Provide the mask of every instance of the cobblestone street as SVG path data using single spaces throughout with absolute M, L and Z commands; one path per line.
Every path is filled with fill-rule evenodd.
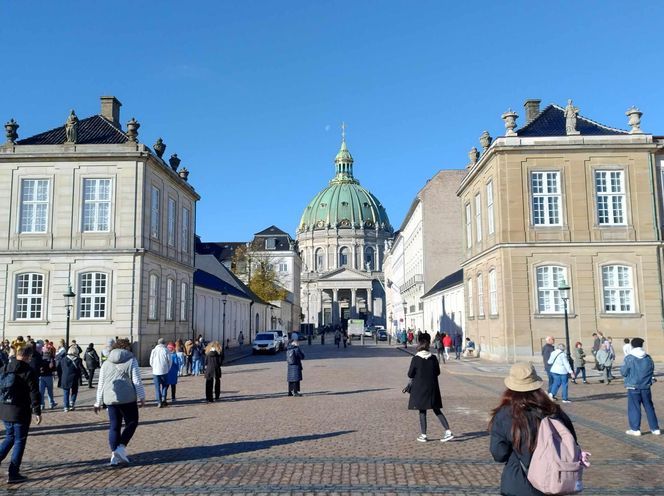
M 429 443 L 415 442 L 420 429 L 416 412 L 406 410 L 407 398 L 402 392 L 410 355 L 389 345 L 346 348 L 305 344 L 303 398 L 285 396 L 285 356 L 246 357 L 223 368 L 222 402 L 205 405 L 203 377 L 184 377 L 178 385 L 178 401 L 165 409 L 155 409 L 151 380 L 146 381 L 149 404 L 141 413 L 141 425 L 127 450 L 132 462 L 130 467 L 109 468 L 106 415 L 96 416 L 92 410 L 92 390 L 85 389 L 76 411 L 46 410 L 42 425 L 32 427 L 22 470 L 31 480 L 20 487 L 6 489 L 6 494 L 126 495 L 171 494 L 439 494 L 462 495 L 496 494 L 502 466 L 493 462 L 488 451 L 487 417 L 503 388 L 500 376 L 507 367 L 454 362 L 444 365 L 441 380 L 444 407 L 456 439 L 440 444 L 441 427 L 429 419 Z M 664 442 L 651 434 L 636 438 L 626 436 L 626 400 L 622 384 L 602 385 L 593 377 L 590 385 L 571 385 L 571 404 L 564 407 L 574 420 L 582 447 L 593 454 L 593 466 L 585 473 L 586 494 L 664 495 Z M 663 386 L 659 383 L 652 387 L 660 417 L 664 416 Z

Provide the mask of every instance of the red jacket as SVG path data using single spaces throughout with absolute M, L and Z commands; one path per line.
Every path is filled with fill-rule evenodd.
M 450 335 L 446 335 L 442 340 L 444 348 L 445 347 L 452 347 L 453 343 L 452 339 Z

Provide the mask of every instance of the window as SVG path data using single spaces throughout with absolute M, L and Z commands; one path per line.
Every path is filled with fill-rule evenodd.
M 167 242 L 169 246 L 175 246 L 175 240 L 176 218 L 176 201 L 171 198 L 168 199 L 167 226 L 168 231 L 167 234 Z
M 487 216 L 488 234 L 492 234 L 495 232 L 494 219 L 493 191 L 493 182 L 489 181 L 486 186 L 487 208 Z
M 561 199 L 560 178 L 560 174 L 557 170 L 553 172 L 531 172 L 532 205 L 533 225 L 561 225 L 560 208 Z
M 174 307 L 174 279 L 167 279 L 166 292 L 166 311 L 165 320 L 173 320 L 174 318 L 173 305 Z
M 489 271 L 489 305 L 490 303 L 489 312 L 490 315 L 498 315 L 497 296 L 496 271 L 493 269 Z
M 475 212 L 476 234 L 476 239 L 478 243 L 482 240 L 482 235 L 481 202 L 481 198 L 479 193 L 475 197 Z
M 558 266 L 543 266 L 536 269 L 536 279 L 538 302 L 538 309 L 540 313 L 559 313 L 563 312 L 563 304 L 560 293 L 558 289 L 562 282 L 567 280 L 567 272 L 566 268 Z
M 187 283 L 183 282 L 181 283 L 180 302 L 180 321 L 187 321 L 188 317 L 188 287 Z
M 465 207 L 466 233 L 466 237 L 467 249 L 470 249 L 472 245 L 472 229 L 471 224 L 472 226 L 471 215 L 471 207 L 469 203 Z
M 468 297 L 467 295 L 468 307 L 468 314 L 469 318 L 474 316 L 473 294 L 473 290 L 472 279 L 468 279 L 467 284 L 467 289 Z
M 365 250 L 365 267 L 368 271 L 375 270 L 374 263 L 374 249 L 371 247 L 366 247 Z
M 111 179 L 84 179 L 83 188 L 83 226 L 82 230 L 85 232 L 108 232 L 110 228 L 111 190 Z
M 38 320 L 42 318 L 43 298 L 44 286 L 43 288 L 44 275 L 33 273 L 26 273 L 17 275 L 16 284 L 15 315 L 15 320 Z
M 634 312 L 634 296 L 632 272 L 630 267 L 618 265 L 602 267 L 603 294 L 604 300 L 604 311 L 608 313 L 629 313 Z
M 160 190 L 156 187 L 152 185 L 151 192 L 151 204 L 150 227 L 150 235 L 152 238 L 159 239 L 160 233 Z
M 267 238 L 265 242 L 265 246 L 267 250 L 275 250 L 277 246 L 277 239 L 275 238 Z
M 159 283 L 159 279 L 157 275 L 151 274 L 149 278 L 149 288 L 148 311 L 148 320 L 157 320 L 158 316 L 158 299 Z
M 625 225 L 625 198 L 624 171 L 621 170 L 617 171 L 595 171 L 595 179 L 597 199 L 598 223 L 601 225 Z
M 316 271 L 320 271 L 324 270 L 324 254 L 323 249 L 320 248 L 316 250 L 315 255 L 315 267 Z
M 342 247 L 339 253 L 339 267 L 344 267 L 348 266 L 349 258 L 349 249 L 346 247 Z
M 182 210 L 182 237 L 181 241 L 182 247 L 182 251 L 185 253 L 189 253 L 190 241 L 190 211 L 184 207 Z
M 279 263 L 278 268 L 279 272 L 287 272 L 288 270 L 288 264 L 286 263 Z
M 102 319 L 106 318 L 107 301 L 107 276 L 105 273 L 91 272 L 80 274 L 79 281 L 79 319 Z
M 478 312 L 478 317 L 484 317 L 483 296 L 483 282 L 482 275 L 478 273 L 477 278 L 477 290 Z
M 19 232 L 24 233 L 43 233 L 47 231 L 48 206 L 49 202 L 49 180 L 41 179 L 24 179 L 21 183 L 21 198 Z

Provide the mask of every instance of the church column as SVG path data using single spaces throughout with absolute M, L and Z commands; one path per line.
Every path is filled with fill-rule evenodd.
M 357 245 L 358 244 L 354 243 L 351 245 L 352 251 L 352 264 L 349 265 L 354 269 L 358 269 L 357 264 L 357 251 L 356 249 Z
M 369 315 L 373 315 L 373 306 L 372 293 L 372 289 L 369 288 L 365 291 L 367 291 L 367 297 L 366 302 L 367 308 L 367 312 Z
M 331 312 L 332 318 L 332 324 L 336 325 L 340 323 L 339 311 L 338 294 L 338 289 L 334 288 L 332 291 L 332 308 Z
M 319 327 L 325 324 L 324 323 L 323 317 L 324 319 L 323 303 L 323 290 L 319 288 L 318 293 L 318 304 L 319 302 L 317 316 L 316 322 L 317 321 Z
M 354 319 L 357 318 L 356 297 L 356 289 L 352 287 L 351 292 L 351 303 L 350 314 L 350 318 Z

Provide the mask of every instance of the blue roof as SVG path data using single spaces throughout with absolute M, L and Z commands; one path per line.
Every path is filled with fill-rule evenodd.
M 519 137 L 537 137 L 560 136 L 566 136 L 566 121 L 563 108 L 554 104 L 550 104 L 532 121 L 516 131 Z M 583 136 L 617 135 L 630 134 L 626 131 L 609 127 L 598 123 L 582 116 L 577 116 L 576 130 Z
M 81 120 L 79 122 L 76 144 L 119 144 L 127 142 L 128 139 L 124 132 L 113 125 L 110 121 L 99 115 L 95 115 Z M 65 125 L 18 141 L 17 145 L 46 145 L 63 144 L 66 140 Z
M 245 299 L 252 300 L 251 296 L 248 295 L 234 286 L 207 272 L 197 269 L 194 273 L 194 284 L 198 286 L 232 295 Z
M 459 270 L 447 276 L 439 281 L 425 294 L 420 298 L 424 298 L 428 296 L 439 292 L 443 290 L 457 285 L 463 283 L 463 269 L 459 269 Z

